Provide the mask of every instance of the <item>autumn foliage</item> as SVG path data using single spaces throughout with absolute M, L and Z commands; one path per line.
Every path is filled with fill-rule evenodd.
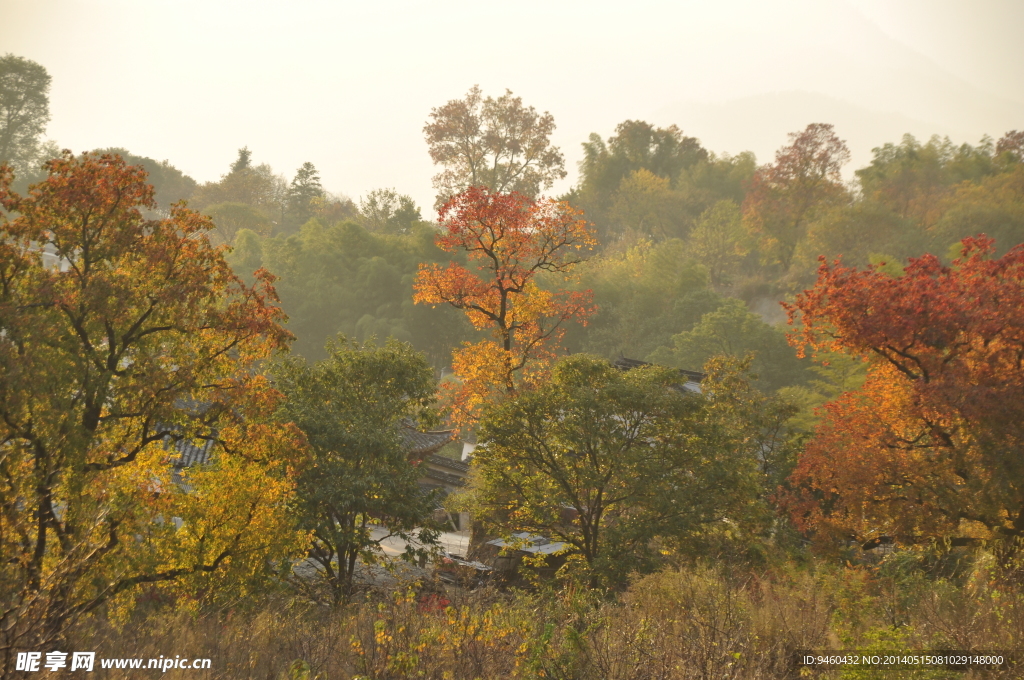
M 840 173 L 841 168 L 851 157 L 845 143 L 835 134 L 833 126 L 828 124 L 810 124 L 803 132 L 790 134 L 790 145 L 779 150 L 774 163 L 761 168 L 754 176 L 743 205 L 744 224 L 760 242 L 763 258 L 766 264 L 779 264 L 784 270 L 789 268 L 799 243 L 805 237 L 809 223 L 822 210 L 841 201 L 845 194 Z
M 440 248 L 451 253 L 462 251 L 467 255 L 467 266 L 453 262 L 446 265 L 421 265 L 414 284 L 416 303 L 449 304 L 464 311 L 475 328 L 490 331 L 492 338 L 465 344 L 453 353 L 453 369 L 463 382 L 453 395 L 457 418 L 471 419 L 484 401 L 498 393 L 513 393 L 523 385 L 535 383 L 545 375 L 564 332 L 564 323 L 570 319 L 585 323 L 592 312 L 591 292 L 553 291 L 542 288 L 537 279 L 541 273 L 568 274 L 596 242 L 580 212 L 563 203 L 545 199 L 534 201 L 518 193 L 494 193 L 483 187 L 473 187 L 447 201 L 439 213 L 443 231 L 435 241 Z
M 293 426 L 277 424 L 271 417 L 279 396 L 253 370 L 255 362 L 288 345 L 270 274 L 258 271 L 254 288 L 242 284 L 207 238 L 209 219 L 178 204 L 167 219 L 147 220 L 140 211 L 155 206 L 145 171 L 114 156 L 66 154 L 45 164 L 49 176 L 23 197 L 10 190 L 11 172 L 0 165 L 0 170 L 0 314 L 0 568 L 0 657 L 56 641 L 70 624 L 98 608 L 125 609 L 145 590 L 165 588 L 193 603 L 242 587 L 297 546 L 298 538 L 285 511 L 304 440 Z M 173 474 L 177 441 L 207 448 L 210 460 Z
M 860 271 L 834 263 L 821 265 L 816 285 L 789 307 L 790 321 L 803 323 L 792 339 L 804 351 L 841 351 L 864 357 L 871 364 L 865 386 L 826 405 L 824 418 L 790 478 L 796 489 L 788 498 L 798 524 L 823 536 L 848 537 L 864 542 L 890 537 L 909 544 L 944 538 L 963 544 L 982 539 L 1020 539 L 1024 534 L 1024 460 L 1020 456 L 1024 430 L 1024 246 L 1017 246 L 1001 258 L 992 259 L 993 240 L 978 236 L 962 241 L 962 257 L 948 267 L 931 255 L 911 260 L 902 276 L 891 277 L 876 266 Z

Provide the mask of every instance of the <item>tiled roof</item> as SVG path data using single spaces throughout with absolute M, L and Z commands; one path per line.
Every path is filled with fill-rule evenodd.
M 469 470 L 469 465 L 462 461 L 436 455 L 429 455 L 426 459 L 429 463 L 443 467 L 446 467 L 452 470 L 457 474 L 467 474 Z
M 402 423 L 400 429 L 403 441 L 403 445 L 409 455 L 420 458 L 435 453 L 454 438 L 454 431 L 448 430 L 424 432 L 407 423 Z
M 423 468 L 421 474 L 421 479 L 439 482 L 443 485 L 447 485 L 457 487 L 465 485 L 464 478 L 428 468 Z
M 418 430 L 410 424 L 402 423 L 400 430 L 404 447 L 409 455 L 418 458 L 430 457 L 432 462 L 440 466 L 445 466 L 462 473 L 468 472 L 468 465 L 459 461 L 432 455 L 446 444 L 454 439 L 454 431 L 448 430 L 423 432 Z M 175 450 L 176 454 L 171 457 L 172 466 L 182 468 L 208 463 L 214 443 L 214 438 L 196 441 L 181 439 L 176 441 L 168 435 L 165 439 L 165 448 Z
M 182 439 L 175 441 L 169 436 L 165 438 L 165 448 L 173 448 L 177 453 L 171 457 L 171 464 L 176 468 L 182 468 L 205 464 L 209 462 L 211 452 L 214 444 L 214 438 L 199 441 L 201 445 L 197 445 L 194 441 Z
M 706 377 L 706 374 L 699 372 L 682 369 L 675 369 L 683 379 L 680 385 L 683 389 L 700 394 L 702 391 L 700 385 L 701 381 Z M 653 365 L 648 362 L 624 357 L 620 356 L 612 362 L 613 366 L 621 370 L 626 371 L 639 367 Z

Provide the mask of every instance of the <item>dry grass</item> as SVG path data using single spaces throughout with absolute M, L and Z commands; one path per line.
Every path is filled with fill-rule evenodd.
M 837 567 L 736 575 L 703 565 L 640 577 L 613 600 L 574 586 L 545 592 L 451 591 L 408 585 L 393 595 L 337 609 L 277 599 L 246 611 L 199 615 L 155 610 L 119 630 L 97 619 L 75 631 L 74 649 L 95 649 L 100 657 L 180 655 L 213 659 L 211 671 L 171 670 L 162 677 L 199 679 L 232 678 L 311 680 L 315 678 L 429 679 L 528 678 L 635 680 L 658 679 L 769 679 L 800 677 L 790 663 L 794 651 L 804 649 L 1014 649 L 1024 638 L 1024 596 L 1019 588 L 995 580 L 983 560 L 958 578 L 935 578 L 912 566 L 887 563 L 859 568 Z M 982 674 L 891 672 L 883 675 L 849 671 L 818 676 L 842 678 L 974 678 Z M 1013 670 L 983 676 L 997 678 L 1024 677 Z M 103 671 L 103 677 L 119 677 L 116 671 Z M 123 677 L 144 677 L 149 671 Z

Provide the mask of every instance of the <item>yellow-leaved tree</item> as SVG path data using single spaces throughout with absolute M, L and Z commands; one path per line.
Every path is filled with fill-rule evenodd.
M 0 165 L 0 374 L 0 643 L 5 673 L 13 673 L 15 652 L 57 646 L 73 622 L 102 606 L 127 608 L 139 594 L 155 588 L 173 589 L 186 602 L 197 602 L 230 588 L 251 586 L 271 564 L 284 564 L 301 542 L 284 510 L 293 493 L 295 468 L 305 446 L 300 432 L 270 419 L 279 397 L 252 367 L 288 342 L 270 275 L 260 271 L 254 287 L 243 285 L 208 239 L 209 219 L 178 204 L 165 220 L 145 220 L 139 210 L 155 206 L 144 170 L 111 156 L 65 154 L 47 163 L 48 177 L 21 197 L 10 190 L 13 174 Z M 182 453 L 192 456 L 196 465 L 183 466 Z

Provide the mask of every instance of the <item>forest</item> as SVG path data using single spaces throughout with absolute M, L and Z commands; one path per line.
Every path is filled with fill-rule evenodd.
M 429 112 L 422 133 L 435 167 L 436 205 L 420 206 L 393 186 L 354 199 L 326 190 L 312 161 L 288 176 L 260 161 L 258 140 L 237 152 L 218 181 L 197 182 L 174 165 L 112 147 L 75 153 L 45 141 L 51 79 L 42 65 L 8 53 L 0 64 L 0 677 L 69 669 L 68 649 L 107 658 L 177 654 L 214 660 L 209 671 L 171 670 L 171 676 L 221 678 L 1018 678 L 1024 670 L 1024 131 L 995 131 L 972 146 L 944 138 L 879 140 L 869 164 L 848 174 L 850 151 L 835 126 L 822 121 L 791 132 L 773 159 L 717 153 L 680 129 L 628 119 L 583 141 L 578 183 L 561 196 L 548 193 L 567 174 L 563 152 L 550 143 L 556 121 L 508 91 L 493 97 L 477 87 Z M 426 455 L 460 459 L 463 441 L 468 477 L 453 494 L 422 484 Z M 439 580 L 440 566 L 454 563 L 440 542 L 460 514 L 471 519 L 458 579 Z M 890 666 L 800 665 L 799 657 L 847 651 L 904 658 Z M 448 444 L 430 454 L 412 455 L 407 432 L 444 433 Z M 1001 658 L 997 664 L 909 661 L 952 651 Z M 495 567 L 512 553 L 522 557 L 511 574 Z

